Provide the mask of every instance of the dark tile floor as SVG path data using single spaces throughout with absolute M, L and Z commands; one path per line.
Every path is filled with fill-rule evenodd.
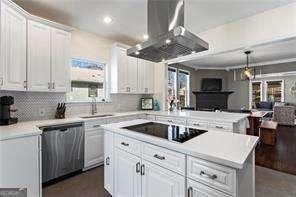
M 43 188 L 43 197 L 110 197 L 103 187 L 103 167 L 99 167 L 80 174 L 62 181 L 58 182 L 54 184 Z M 296 197 L 296 176 L 257 166 L 256 169 L 256 197 Z
M 108 197 L 108 193 L 104 190 L 104 176 L 103 167 L 99 167 L 92 170 L 87 171 L 75 176 L 69 178 L 58 182 L 54 184 L 44 187 L 43 188 L 43 192 L 42 190 L 43 197 Z
M 292 127 L 286 126 L 280 126 L 278 127 L 277 138 L 277 142 L 275 146 L 265 145 L 261 143 L 261 144 L 257 146 L 256 151 L 256 165 L 257 165 L 269 168 L 283 172 L 296 175 L 296 126 Z

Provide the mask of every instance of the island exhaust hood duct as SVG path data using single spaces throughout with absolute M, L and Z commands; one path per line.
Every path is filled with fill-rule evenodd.
M 127 55 L 155 62 L 158 62 L 175 58 L 203 51 L 208 50 L 209 46 L 207 42 L 204 41 L 195 35 L 184 28 L 184 0 L 148 0 L 148 31 L 149 39 L 146 41 L 131 48 L 127 50 Z

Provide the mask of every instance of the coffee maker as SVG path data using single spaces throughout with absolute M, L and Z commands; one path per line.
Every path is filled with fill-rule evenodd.
M 1 97 L 0 98 L 0 125 L 7 125 L 16 124 L 18 122 L 18 118 L 14 117 L 11 117 L 11 112 L 14 112 L 18 110 L 14 109 L 11 109 L 11 105 L 15 104 L 14 103 L 14 97 L 10 96 L 3 96 Z

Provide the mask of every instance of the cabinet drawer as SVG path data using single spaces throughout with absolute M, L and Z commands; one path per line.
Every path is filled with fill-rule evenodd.
M 187 120 L 187 124 L 189 127 L 193 127 L 199 129 L 207 130 L 209 125 L 209 123 L 205 121 L 193 119 L 189 119 Z
M 167 124 L 172 124 L 181 125 L 185 125 L 186 123 L 186 119 L 173 117 L 166 117 L 160 116 L 156 116 L 156 121 L 163 122 Z
M 131 138 L 120 135 L 116 135 L 115 138 L 115 147 L 119 148 L 133 154 L 140 156 L 141 152 L 141 143 L 139 141 L 132 139 Z
M 93 130 L 99 128 L 100 128 L 100 126 L 107 123 L 105 119 L 98 119 L 100 120 L 90 121 L 85 122 L 85 130 L 87 133 L 87 130 Z
M 203 196 L 210 197 L 231 197 L 231 196 L 217 190 L 207 186 L 195 181 L 188 179 L 187 180 L 187 188 L 188 194 L 192 196 L 193 197 L 205 197 Z
M 188 172 L 187 173 L 189 178 L 193 179 L 208 185 L 231 195 L 235 196 L 236 192 L 236 173 L 235 169 L 220 165 L 210 162 L 189 156 L 188 158 L 187 167 Z
M 158 164 L 163 167 L 171 170 L 180 174 L 185 175 L 185 155 L 180 153 L 163 148 L 148 144 L 144 143 L 143 146 L 142 157 L 148 161 Z
M 231 132 L 233 131 L 233 127 L 232 123 L 227 124 L 223 123 L 210 123 L 209 126 L 212 130 L 222 131 L 226 131 Z

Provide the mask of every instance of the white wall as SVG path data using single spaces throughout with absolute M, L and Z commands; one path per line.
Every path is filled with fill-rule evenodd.
M 289 36 L 296 35 L 296 2 L 291 4 L 290 4 L 270 10 L 260 13 L 256 15 L 225 24 L 209 30 L 198 34 L 200 37 L 208 42 L 210 46 L 210 52 L 218 52 L 225 51 L 242 47 L 246 47 L 250 45 L 261 43 L 272 40 L 280 38 Z

